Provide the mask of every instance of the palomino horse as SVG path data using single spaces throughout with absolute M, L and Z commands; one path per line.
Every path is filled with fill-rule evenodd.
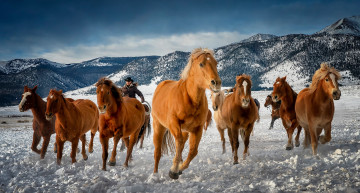
M 334 68 L 330 68 L 326 63 L 322 63 L 320 69 L 318 69 L 315 73 L 312 79 L 312 83 L 309 88 L 304 88 L 299 94 L 295 106 L 296 116 L 299 123 L 304 129 L 305 131 L 304 148 L 308 147 L 311 139 L 311 146 L 312 144 L 313 155 L 317 155 L 317 150 L 318 140 L 323 144 L 329 142 L 331 139 L 331 123 L 333 119 L 335 109 L 333 100 L 340 100 L 341 92 L 338 87 L 338 80 L 342 77 Z M 324 136 L 319 136 L 324 128 L 325 134 Z
M 277 102 L 281 101 L 280 110 L 280 116 L 282 120 L 283 125 L 287 132 L 288 138 L 288 142 L 286 148 L 286 150 L 292 150 L 294 146 L 292 140 L 292 136 L 295 129 L 296 127 L 297 129 L 297 134 L 295 138 L 295 144 L 297 148 L 300 144 L 299 139 L 301 130 L 301 126 L 299 126 L 299 124 L 296 118 L 295 108 L 295 104 L 297 96 L 297 94 L 290 86 L 286 81 L 286 76 L 282 78 L 278 77 L 275 82 L 273 86 L 273 91 L 272 96 L 273 102 Z
M 93 151 L 93 141 L 95 133 L 98 129 L 98 125 L 99 113 L 97 109 L 95 104 L 90 100 L 79 99 L 72 102 L 65 99 L 62 93 L 62 90 L 58 91 L 51 89 L 47 98 L 47 105 L 45 114 L 47 120 L 51 120 L 55 114 L 56 118 L 55 125 L 56 137 L 56 141 L 58 150 L 57 153 L 57 164 L 61 165 L 62 154 L 63 148 L 65 141 L 70 141 L 72 145 L 71 153 L 72 163 L 76 162 L 76 154 L 79 138 L 82 142 L 82 150 L 81 152 L 84 160 L 88 159 L 85 148 L 86 140 L 86 132 L 91 131 L 91 138 L 89 146 L 89 152 L 92 153 Z
M 275 102 L 273 102 L 272 97 L 271 95 L 268 95 L 265 101 L 264 107 L 268 107 L 270 104 L 272 109 L 271 112 L 271 116 L 272 118 L 269 129 L 270 130 L 272 129 L 275 121 L 276 120 L 280 118 L 280 109 L 281 101 Z
M 198 148 L 202 135 L 203 127 L 207 118 L 208 110 L 208 105 L 205 93 L 205 89 L 209 89 L 215 92 L 219 91 L 221 87 L 221 81 L 218 75 L 217 68 L 217 62 L 213 55 L 213 51 L 206 49 L 198 48 L 193 51 L 189 58 L 188 64 L 181 74 L 181 79 L 178 81 L 167 80 L 160 83 L 157 87 L 154 94 L 152 103 L 153 107 L 152 113 L 153 119 L 153 127 L 154 131 L 153 140 L 155 148 L 154 153 L 154 158 L 155 162 L 154 169 L 154 173 L 158 173 L 158 166 L 161 154 L 167 147 L 167 141 L 169 138 L 169 130 L 175 138 L 176 151 L 172 166 L 169 172 L 170 179 L 178 179 L 179 175 L 188 167 L 191 161 L 198 154 Z M 181 164 L 184 145 L 190 135 L 189 146 L 189 151 L 187 159 Z M 165 140 L 164 145 L 162 140 Z
M 224 95 L 225 90 L 223 90 L 217 93 L 211 92 L 211 98 L 210 96 L 212 103 L 212 107 L 214 111 L 214 118 L 216 125 L 218 131 L 220 135 L 222 143 L 223 155 L 226 151 L 225 144 L 224 130 L 226 129 L 226 124 L 223 118 L 222 119 L 221 111 L 223 103 L 225 98 L 225 93 Z M 229 135 L 229 138 L 231 142 L 231 136 Z M 227 133 L 229 134 L 229 132 Z
M 141 138 L 140 132 L 145 120 L 145 108 L 136 98 L 122 97 L 121 89 L 116 86 L 110 79 L 102 78 L 96 83 L 97 91 L 96 89 L 98 107 L 100 111 L 99 125 L 100 137 L 100 141 L 102 145 L 103 152 L 102 156 L 103 164 L 102 170 L 106 170 L 106 161 L 108 157 L 108 150 L 109 138 L 114 137 L 114 145 L 111 157 L 108 163 L 113 167 L 116 163 L 116 151 L 117 145 L 120 139 L 123 138 L 127 147 L 127 152 L 126 159 L 124 163 L 124 167 L 128 167 L 128 163 L 131 155 L 133 147 L 138 140 L 138 138 Z M 125 140 L 129 137 L 130 135 L 130 140 Z M 141 132 L 142 136 L 145 132 Z
M 243 154 L 243 159 L 245 159 L 248 154 L 248 148 L 250 140 L 250 135 L 253 129 L 255 121 L 259 119 L 258 109 L 251 95 L 251 88 L 252 84 L 250 76 L 244 74 L 236 77 L 236 84 L 233 93 L 229 94 L 224 100 L 221 110 L 221 114 L 225 122 L 228 129 L 228 133 L 230 138 L 230 142 L 232 147 L 232 151 L 234 156 L 234 164 L 238 164 L 238 155 L 237 153 L 239 145 L 239 141 L 238 139 L 239 133 L 239 129 L 243 141 L 245 146 Z
M 33 116 L 33 128 L 34 132 L 33 135 L 33 139 L 31 149 L 35 152 L 39 154 L 41 159 L 44 159 L 51 136 L 51 135 L 55 133 L 55 118 L 51 119 L 50 121 L 46 120 L 45 116 L 46 106 L 46 102 L 42 100 L 42 99 L 36 92 L 37 86 L 31 89 L 26 86 L 24 88 L 24 92 L 22 95 L 22 99 L 19 105 L 19 112 L 23 112 L 31 109 Z M 43 136 L 43 142 L 41 150 L 38 150 L 37 147 L 41 139 Z M 56 142 L 54 145 L 54 152 L 56 152 Z

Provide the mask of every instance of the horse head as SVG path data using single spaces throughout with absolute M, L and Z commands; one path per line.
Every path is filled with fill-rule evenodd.
M 310 87 L 311 90 L 316 90 L 316 88 L 320 87 L 330 96 L 335 100 L 339 100 L 341 95 L 341 92 L 338 86 L 338 81 L 341 77 L 340 73 L 333 68 L 330 68 L 327 63 L 322 63 L 320 69 L 318 69 L 315 73 L 313 77 L 312 83 Z
M 215 93 L 216 92 L 211 92 L 211 94 L 210 98 L 212 103 L 212 107 L 214 111 L 217 111 L 221 106 L 223 102 L 225 97 L 224 95 L 224 91 L 222 91 Z
M 116 105 L 122 101 L 122 93 L 120 89 L 109 79 L 105 78 L 101 78 L 96 84 L 95 86 L 97 87 L 96 91 L 97 95 L 97 102 L 100 113 L 102 114 L 106 113 L 107 110 L 115 105 Z
M 275 82 L 273 86 L 272 98 L 273 102 L 276 102 L 281 101 L 282 97 L 285 96 L 286 90 L 286 84 L 287 84 L 286 80 L 286 76 L 282 78 L 278 77 Z
M 35 92 L 37 88 L 37 86 L 36 86 L 33 88 L 32 89 L 27 87 L 28 86 L 24 86 L 24 93 L 22 94 L 22 98 L 20 103 L 19 104 L 19 111 L 22 112 L 23 112 L 35 107 L 36 101 L 36 96 L 35 98 L 36 93 Z
M 51 120 L 56 113 L 59 112 L 61 105 L 61 100 L 64 100 L 64 98 L 62 94 L 62 90 L 56 91 L 55 89 L 51 89 L 47 98 L 47 102 L 46 107 L 45 116 L 47 120 Z
M 190 56 L 189 61 L 187 65 L 184 69 L 181 75 L 181 78 L 185 80 L 186 79 L 191 76 L 197 79 L 193 82 L 205 89 L 208 89 L 215 93 L 220 91 L 221 87 L 221 80 L 218 74 L 217 67 L 217 62 L 213 55 L 213 51 L 206 49 L 199 48 L 194 50 Z
M 267 106 L 271 105 L 272 100 L 272 96 L 270 95 L 268 95 L 265 100 L 264 108 L 265 107 L 269 107 Z
M 234 90 L 235 97 L 244 109 L 248 107 L 250 103 L 251 93 L 251 87 L 252 85 L 251 78 L 249 75 L 243 74 L 241 75 L 236 77 L 236 84 Z

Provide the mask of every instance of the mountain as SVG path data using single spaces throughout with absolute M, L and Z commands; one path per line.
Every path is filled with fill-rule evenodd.
M 342 19 L 322 30 L 311 35 L 299 34 L 293 34 L 282 36 L 277 36 L 266 34 L 258 34 L 239 42 L 214 49 L 215 57 L 218 62 L 218 71 L 224 86 L 233 86 L 235 82 L 235 76 L 244 73 L 251 75 L 253 83 L 252 90 L 270 89 L 277 76 L 287 76 L 288 83 L 296 89 L 301 89 L 310 84 L 312 75 L 319 67 L 322 62 L 326 62 L 340 71 L 343 77 L 339 84 L 346 85 L 360 84 L 360 36 L 355 33 L 358 28 L 358 16 Z M 187 63 L 190 52 L 177 51 L 163 56 L 125 57 L 102 57 L 80 63 L 70 64 L 62 64 L 54 63 L 44 59 L 24 60 L 19 59 L 6 62 L 0 62 L 0 106 L 9 105 L 15 105 L 19 103 L 24 85 L 34 86 L 39 85 L 38 91 L 42 97 L 46 96 L 51 88 L 61 89 L 68 91 L 85 87 L 81 92 L 94 94 L 95 90 L 93 85 L 100 77 L 107 76 L 120 86 L 124 84 L 123 78 L 130 76 L 140 84 L 147 84 L 169 79 L 178 80 L 181 72 Z M 347 30 L 338 30 L 345 29 L 345 25 Z
M 354 17 L 344 18 L 339 20 L 333 24 L 329 26 L 318 32 L 317 33 L 337 34 L 348 34 L 360 36 L 360 16 L 352 16 Z

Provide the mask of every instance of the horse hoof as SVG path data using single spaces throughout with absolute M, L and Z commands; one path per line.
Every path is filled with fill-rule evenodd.
M 86 158 L 83 158 L 85 161 L 88 160 L 88 156 L 84 157 Z
M 103 171 L 106 171 L 106 168 L 102 168 Z
M 180 175 L 182 175 L 182 171 L 180 169 L 178 173 Z
M 292 147 L 286 147 L 286 150 L 292 150 Z
M 234 161 L 233 164 L 234 165 L 239 164 L 239 162 L 238 161 Z
M 169 177 L 173 179 L 178 179 L 179 177 L 179 173 L 172 172 L 170 169 L 169 173 Z
M 54 150 L 54 153 L 57 153 L 57 150 Z
M 89 153 L 93 153 L 93 150 L 89 150 Z
M 295 143 L 295 146 L 298 147 L 300 146 L 300 143 Z
M 115 166 L 116 165 L 116 161 L 113 162 L 109 161 L 109 166 Z

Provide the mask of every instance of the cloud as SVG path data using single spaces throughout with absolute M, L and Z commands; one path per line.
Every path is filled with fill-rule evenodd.
M 57 62 L 64 63 L 73 63 L 80 62 L 103 56 L 116 57 L 138 56 L 153 55 L 164 55 L 176 51 L 190 51 L 198 47 L 205 47 L 213 49 L 222 46 L 239 41 L 250 36 L 247 34 L 241 34 L 238 32 L 200 32 L 198 33 L 189 33 L 174 35 L 154 37 L 140 36 L 133 36 L 117 37 L 113 36 L 106 39 L 104 43 L 87 46 L 88 45 L 79 45 L 68 47 L 66 47 L 41 54 L 41 57 Z

